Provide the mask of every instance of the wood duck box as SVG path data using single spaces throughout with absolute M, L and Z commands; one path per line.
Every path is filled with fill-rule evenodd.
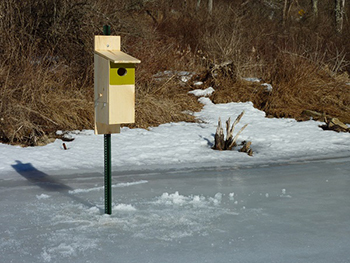
M 94 90 L 95 112 L 95 134 L 104 134 L 119 133 L 121 124 L 135 123 L 135 64 L 140 63 L 141 61 L 121 51 L 120 36 L 95 36 L 94 71 Z

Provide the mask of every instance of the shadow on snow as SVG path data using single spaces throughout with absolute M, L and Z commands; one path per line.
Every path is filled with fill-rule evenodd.
M 74 195 L 68 192 L 74 190 L 74 189 L 62 183 L 58 180 L 47 174 L 37 169 L 30 163 L 23 163 L 17 159 L 15 165 L 11 165 L 16 172 L 26 179 L 31 183 L 38 186 L 46 191 L 57 192 L 70 198 L 90 208 L 93 207 L 97 207 L 94 205 L 89 202 Z M 104 211 L 99 208 L 102 213 Z

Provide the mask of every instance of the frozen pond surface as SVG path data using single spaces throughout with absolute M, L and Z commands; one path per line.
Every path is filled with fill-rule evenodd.
M 0 262 L 175 262 L 240 262 L 280 262 L 287 263 L 308 262 L 327 263 L 350 262 L 350 166 L 348 158 L 303 163 L 230 169 L 216 169 L 176 171 L 113 173 L 113 212 L 111 216 L 103 215 L 104 204 L 103 174 L 44 174 L 28 164 L 19 163 L 13 166 L 18 173 L 10 179 L 0 179 Z

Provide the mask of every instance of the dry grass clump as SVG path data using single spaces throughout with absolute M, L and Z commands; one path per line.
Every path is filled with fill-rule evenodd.
M 350 123 L 350 95 L 347 75 L 350 71 L 350 22 L 345 19 L 342 35 L 336 32 L 334 23 L 333 2 L 329 1 L 320 2 L 318 17 L 312 15 L 311 0 L 288 1 L 293 4 L 283 13 L 283 1 L 272 0 L 266 1 L 239 1 L 215 0 L 213 13 L 209 14 L 203 2 L 200 8 L 196 8 L 197 1 L 129 0 L 98 1 L 86 0 L 69 1 L 65 0 L 2 0 L 0 7 L 0 141 L 13 144 L 36 145 L 48 142 L 48 138 L 58 130 L 89 129 L 93 127 L 93 35 L 102 34 L 103 24 L 111 25 L 113 35 L 122 35 L 122 50 L 140 59 L 142 63 L 137 66 L 136 89 L 136 122 L 133 127 L 149 127 L 172 121 L 194 121 L 193 116 L 183 113 L 187 110 L 196 112 L 201 106 L 194 96 L 188 95 L 188 91 L 195 88 L 190 83 L 182 83 L 175 73 L 160 80 L 153 75 L 166 70 L 197 72 L 200 79 L 204 75 L 205 82 L 204 87 L 211 86 L 216 90 L 212 97 L 213 102 L 252 101 L 256 107 L 265 111 L 268 116 L 302 118 L 303 110 L 308 109 L 328 114 Z M 266 82 L 272 84 L 273 90 L 268 92 L 258 83 L 245 82 L 242 77 L 260 77 Z
M 298 120 L 306 120 L 303 115 L 304 110 L 310 110 L 337 117 L 346 123 L 350 123 L 350 87 L 346 83 L 350 81 L 349 77 L 346 73 L 340 74 L 334 74 L 327 66 L 323 67 L 295 54 L 285 53 L 281 53 L 275 62 L 275 71 L 269 80 L 264 80 L 272 85 L 272 90 L 268 91 L 262 82 L 256 83 L 240 80 L 234 82 L 226 79 L 226 84 L 221 81 L 215 83 L 216 90 L 212 97 L 213 102 L 218 103 L 226 103 L 232 101 L 252 101 L 255 107 L 266 112 L 266 116 L 277 117 L 287 117 L 294 118 Z
M 196 111 L 200 110 L 201 106 L 196 99 L 192 98 L 193 99 L 184 98 L 190 96 L 183 94 L 183 98 L 181 95 L 176 95 L 179 97 L 160 97 L 153 94 L 145 94 L 137 100 L 136 115 L 136 122 L 134 127 L 144 128 L 148 128 L 151 126 L 157 126 L 164 123 L 185 121 L 190 122 L 194 122 L 196 118 L 185 112 L 189 111 Z
M 211 50 L 212 64 L 219 64 L 224 61 L 231 60 L 236 71 L 229 76 L 225 76 L 224 72 L 218 72 L 207 81 L 207 85 L 213 86 L 215 91 L 211 98 L 216 103 L 225 103 L 233 101 L 252 101 L 257 108 L 265 111 L 268 116 L 281 117 L 289 117 L 301 120 L 305 119 L 302 113 L 306 110 L 311 110 L 338 117 L 349 124 L 350 108 L 349 100 L 350 96 L 349 80 L 347 72 L 349 72 L 349 36 L 345 31 L 341 36 L 337 34 L 329 14 L 322 9 L 322 14 L 317 18 L 313 18 L 310 12 L 304 17 L 293 16 L 291 8 L 290 15 L 283 25 L 278 15 L 278 11 L 275 7 L 263 6 L 259 9 L 254 7 L 261 6 L 260 2 L 247 1 L 245 7 L 240 9 L 236 4 L 235 15 L 225 22 L 226 14 L 218 31 L 210 31 L 213 35 L 201 44 L 208 47 L 203 50 Z M 241 79 L 248 76 L 260 77 L 265 82 L 272 84 L 273 89 L 269 92 L 261 83 L 250 83 Z M 299 1 L 303 6 L 295 7 L 295 10 L 311 8 L 305 2 Z M 225 23 L 234 22 L 235 27 L 228 28 Z M 221 14 L 225 14 L 226 10 L 220 9 Z M 269 16 L 276 16 L 275 20 Z
M 141 59 L 143 63 L 138 67 L 137 80 L 137 96 L 136 101 L 137 121 L 134 127 L 145 127 L 171 121 L 194 121 L 193 117 L 183 113 L 184 110 L 198 108 L 198 103 L 191 97 L 185 95 L 189 88 L 177 88 L 178 84 L 174 81 L 158 82 L 152 76 L 159 71 L 170 69 L 183 69 L 193 55 L 183 50 L 171 37 L 163 38 L 154 29 L 152 20 L 145 11 L 147 7 L 143 1 L 120 1 L 116 2 L 104 1 L 90 1 L 46 0 L 42 1 L 34 0 L 23 1 L 5 0 L 0 3 L 0 26 L 1 32 L 0 43 L 1 49 L 0 56 L 2 63 L 0 67 L 0 142 L 33 146 L 47 143 L 57 130 L 89 129 L 93 127 L 93 36 L 102 33 L 102 26 L 107 23 L 111 25 L 113 34 L 122 35 L 123 50 Z
M 199 66 L 194 64 L 196 58 L 189 50 L 181 48 L 172 38 L 168 39 L 159 39 L 157 33 L 143 45 L 133 45 L 129 52 L 141 60 L 141 64 L 137 66 L 136 89 L 136 123 L 130 127 L 147 128 L 151 126 L 157 126 L 164 123 L 184 121 L 193 122 L 196 118 L 183 112 L 188 111 L 200 111 L 201 105 L 194 96 L 189 96 L 188 93 L 191 89 L 190 85 L 181 81 L 181 77 L 177 73 L 186 69 L 194 71 L 200 71 L 204 69 Z M 132 42 L 133 37 L 127 37 L 126 42 Z M 167 71 L 169 74 L 162 74 Z M 157 73 L 161 75 L 157 78 Z
M 0 43 L 2 50 L 0 56 L 2 61 L 0 73 L 0 116 L 1 120 L 0 133 L 0 141 L 8 143 L 32 146 L 46 144 L 58 129 L 77 129 L 92 128 L 93 111 L 89 108 L 93 107 L 90 76 L 92 59 L 88 58 L 84 60 L 85 48 L 79 41 L 83 41 L 87 34 L 76 32 L 82 29 L 82 22 L 85 18 L 84 14 L 86 5 L 82 3 L 71 3 L 67 1 L 23 1 L 5 0 L 0 3 L 1 20 L 0 25 L 1 32 Z
M 31 65 L 30 61 L 16 67 L 8 67 L 7 72 L 3 71 L 0 77 L 6 81 L 2 85 L 1 102 L 0 106 L 1 110 L 1 121 L 0 138 L 3 142 L 24 144 L 33 146 L 48 143 L 48 136 L 52 136 L 59 129 L 77 129 L 92 128 L 91 121 L 93 111 L 89 110 L 93 105 L 90 99 L 91 93 L 87 94 L 82 90 L 77 89 L 72 82 L 67 81 L 67 75 L 70 74 L 68 69 L 62 65 L 48 66 L 44 67 L 36 65 Z M 10 74 L 18 74 L 19 78 L 10 77 Z
M 312 110 L 341 118 L 344 121 L 349 122 L 350 104 L 349 105 L 350 97 L 349 86 L 345 84 L 350 80 L 343 73 L 343 78 L 329 70 L 327 66 L 323 66 L 310 61 L 304 57 L 301 57 L 295 54 L 282 54 L 276 65 L 276 74 L 271 81 L 274 87 L 272 94 L 268 98 L 267 103 L 263 109 L 269 115 L 280 117 L 289 117 L 301 119 L 303 110 Z

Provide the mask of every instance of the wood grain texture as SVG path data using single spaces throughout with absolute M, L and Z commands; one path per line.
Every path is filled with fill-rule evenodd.
M 95 134 L 108 134 L 120 132 L 120 124 L 135 123 L 135 69 L 134 64 L 142 62 L 141 61 L 121 51 L 120 50 L 120 36 L 95 36 L 94 71 L 94 91 L 95 113 Z M 117 74 L 120 68 L 125 69 L 125 74 Z M 111 79 L 111 74 L 115 74 L 114 78 Z
M 95 53 L 113 62 L 114 63 L 140 63 L 141 61 L 121 51 L 111 50 L 96 50 Z
M 94 41 L 94 49 L 95 51 L 99 50 L 100 51 L 107 50 L 111 50 L 120 51 L 121 49 L 121 40 L 120 36 L 112 36 L 96 35 Z

